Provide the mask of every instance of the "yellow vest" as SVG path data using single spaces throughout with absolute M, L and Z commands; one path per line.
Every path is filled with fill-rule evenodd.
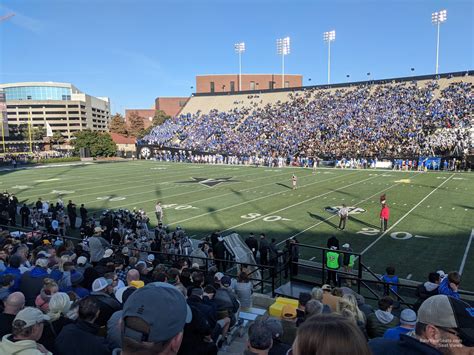
M 338 253 L 334 251 L 328 251 L 326 255 L 326 264 L 327 268 L 332 269 L 339 269 L 339 253 Z

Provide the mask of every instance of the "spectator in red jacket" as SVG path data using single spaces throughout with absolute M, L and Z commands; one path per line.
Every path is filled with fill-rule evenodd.
M 387 230 L 388 222 L 390 214 L 390 212 L 389 208 L 387 204 L 382 204 L 382 208 L 380 214 L 381 227 L 381 231 L 383 232 Z

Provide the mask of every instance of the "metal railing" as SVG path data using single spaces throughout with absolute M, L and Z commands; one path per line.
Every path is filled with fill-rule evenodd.
M 321 259 L 292 261 L 290 257 L 291 250 L 283 251 L 275 258 L 269 260 L 269 265 L 246 263 L 236 261 L 229 258 L 221 259 L 202 257 L 192 255 L 176 254 L 154 251 L 146 251 L 154 255 L 156 260 L 160 260 L 164 264 L 170 266 L 179 259 L 186 259 L 189 266 L 194 259 L 201 260 L 203 265 L 199 270 L 207 276 L 212 265 L 218 264 L 224 267 L 220 271 L 232 277 L 238 277 L 239 272 L 249 266 L 255 267 L 248 275 L 248 279 L 252 282 L 255 290 L 259 289 L 261 293 L 270 294 L 274 297 L 276 288 L 280 286 L 286 281 L 300 282 L 312 286 L 320 286 L 325 283 L 328 269 L 325 263 L 325 253 L 335 250 L 306 244 L 297 244 L 298 247 L 313 250 L 315 259 L 318 252 Z M 381 278 L 362 262 L 363 255 L 357 253 L 340 250 L 335 251 L 344 255 L 353 255 L 357 258 L 353 269 L 350 273 L 340 269 L 336 270 L 339 287 L 343 279 L 356 282 L 357 293 L 362 294 L 365 298 L 378 301 L 382 296 L 389 295 L 400 304 L 410 307 L 414 305 L 416 298 L 415 292 L 419 284 L 413 281 L 396 283 L 384 282 Z M 59 237 L 40 230 L 7 225 L 0 225 L 3 229 L 22 231 L 26 234 L 32 232 L 41 233 L 46 238 L 57 238 Z M 459 294 L 474 300 L 474 292 L 459 289 Z M 71 240 L 76 243 L 81 242 L 81 238 L 70 236 L 59 236 L 66 240 Z M 110 246 L 115 251 L 120 250 L 124 246 Z M 129 250 L 138 251 L 142 250 L 127 246 Z M 260 277 L 255 277 L 256 272 L 260 270 Z M 394 291 L 393 286 L 397 286 L 398 292 Z M 298 270 L 297 274 L 293 273 L 296 268 Z

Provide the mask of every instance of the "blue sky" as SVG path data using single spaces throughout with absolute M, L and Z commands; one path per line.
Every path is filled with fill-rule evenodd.
M 0 10 L 0 16 L 15 11 L 16 16 L 0 23 L 0 82 L 41 81 L 71 82 L 84 92 L 97 96 L 109 96 L 112 101 L 112 111 L 122 111 L 126 108 L 150 108 L 157 96 L 187 96 L 193 91 L 190 87 L 195 85 L 195 74 L 238 73 L 238 59 L 233 50 L 233 43 L 245 41 L 247 49 L 243 57 L 243 73 L 281 73 L 281 59 L 276 53 L 275 42 L 278 37 L 291 36 L 291 53 L 285 60 L 287 73 L 303 74 L 305 85 L 327 83 L 327 48 L 322 39 L 322 32 L 336 29 L 336 40 L 331 47 L 331 83 L 365 80 L 367 71 L 376 79 L 410 75 L 412 66 L 416 75 L 431 74 L 435 71 L 436 29 L 431 23 L 431 12 L 447 8 L 449 20 L 441 26 L 440 72 L 459 71 L 473 68 L 474 48 L 474 1 L 436 0 L 377 1 L 225 0 L 202 1 L 166 0 L 3 0 Z

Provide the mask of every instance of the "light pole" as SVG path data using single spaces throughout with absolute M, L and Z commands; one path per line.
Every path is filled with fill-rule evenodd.
M 245 42 L 235 43 L 234 46 L 235 52 L 238 53 L 239 59 L 239 90 L 237 91 L 241 91 L 241 66 L 242 68 L 241 61 L 241 56 L 245 51 Z
M 440 29 L 440 25 L 447 20 L 447 10 L 440 10 L 442 11 L 432 13 L 432 23 L 436 25 L 437 27 L 437 37 L 436 58 L 436 68 L 435 73 L 438 74 L 439 62 L 439 47 Z
M 284 37 L 286 38 L 277 39 L 277 53 L 282 56 L 282 88 L 286 87 L 285 86 L 284 77 L 284 57 L 289 54 L 290 54 L 290 37 Z
M 323 37 L 325 42 L 328 43 L 328 84 L 330 84 L 330 55 L 331 51 L 330 50 L 331 46 L 331 42 L 335 41 L 336 35 L 335 29 L 331 31 L 325 32 L 323 33 Z

